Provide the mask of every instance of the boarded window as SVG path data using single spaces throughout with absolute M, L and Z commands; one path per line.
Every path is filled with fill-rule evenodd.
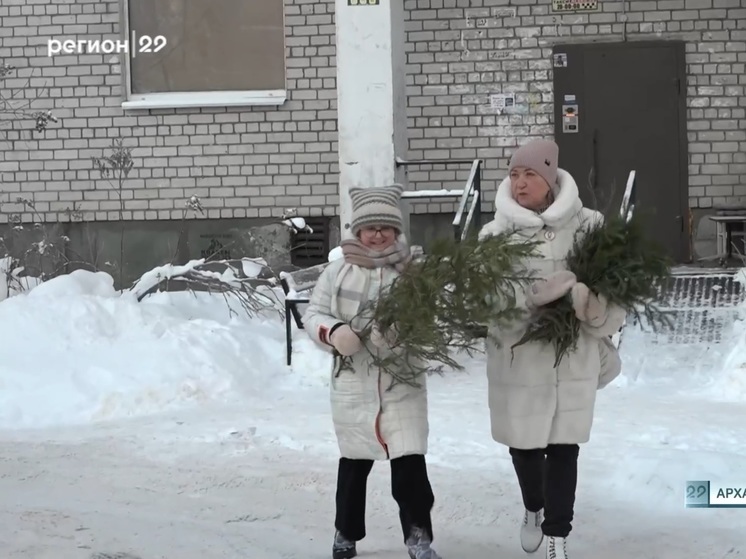
M 203 94 L 190 96 L 194 105 L 198 99 L 222 98 L 282 97 L 278 104 L 284 101 L 286 83 L 285 40 L 283 0 L 212 0 L 201 2 L 190 0 L 127 0 L 127 28 L 130 45 L 128 87 L 129 99 L 133 101 L 156 98 L 165 99 L 164 95 L 170 95 L 172 99 L 185 99 L 187 94 Z

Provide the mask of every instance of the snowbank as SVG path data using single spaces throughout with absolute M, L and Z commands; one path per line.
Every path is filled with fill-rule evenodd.
M 717 382 L 710 386 L 709 393 L 713 396 L 726 401 L 741 402 L 746 402 L 746 323 L 742 322 L 739 325 L 744 329 L 741 341 L 736 346 L 728 357 L 720 377 Z
M 713 372 L 713 379 L 706 387 L 706 394 L 719 400 L 735 402 L 746 402 L 746 303 L 740 307 L 740 319 L 735 322 L 729 335 L 730 343 L 724 346 L 730 349 L 722 363 L 718 363 Z
M 0 428 L 35 428 L 138 416 L 208 402 L 237 400 L 248 395 L 271 393 L 273 387 L 323 383 L 328 357 L 312 345 L 303 332 L 296 332 L 297 343 L 293 369 L 286 368 L 284 326 L 276 314 L 250 319 L 236 301 L 232 313 L 225 296 L 191 292 L 157 293 L 138 303 L 134 294 L 116 292 L 110 275 L 79 270 L 52 280 L 0 304 Z
M 705 395 L 721 401 L 736 402 L 746 402 L 746 301 L 738 309 L 738 318 L 733 324 L 723 345 L 725 349 L 725 358 L 719 363 L 714 364 L 710 381 L 706 386 Z M 746 269 L 741 269 L 735 274 L 735 278 L 741 285 L 741 290 L 746 289 Z
M 679 394 L 721 402 L 746 402 L 746 303 L 738 307 L 723 306 L 710 308 L 706 317 L 696 316 L 695 325 L 712 331 L 702 333 L 699 340 L 687 335 L 671 340 L 665 328 L 657 335 L 649 326 L 643 329 L 638 325 L 629 324 L 625 327 L 621 348 L 623 364 L 623 374 L 613 384 L 617 387 L 655 388 L 670 393 L 674 391 Z M 739 270 L 734 277 L 746 290 L 746 270 Z M 715 330 L 721 335 L 718 341 L 709 340 Z M 693 319 L 683 314 L 675 319 L 683 322 Z
M 115 291 L 109 274 L 77 271 L 0 301 L 0 429 L 40 428 L 128 418 L 217 403 L 238 403 L 250 413 L 255 403 L 280 402 L 297 410 L 303 398 L 326 398 L 319 389 L 329 384 L 332 358 L 293 325 L 293 366 L 286 366 L 285 326 L 274 311 L 265 317 L 250 318 L 230 295 L 186 292 L 153 294 L 137 303 L 137 289 L 123 294 Z M 746 402 L 746 307 L 743 320 L 733 325 L 730 339 L 714 348 L 655 346 L 654 338 L 631 325 L 626 329 L 622 349 L 625 371 L 609 391 L 628 391 L 630 395 L 649 392 L 703 398 L 712 402 Z

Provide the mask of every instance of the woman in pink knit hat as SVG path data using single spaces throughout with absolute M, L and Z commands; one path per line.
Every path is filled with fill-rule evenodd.
M 544 140 L 534 140 L 515 151 L 510 162 L 509 175 L 498 187 L 495 218 L 480 231 L 480 238 L 511 231 L 519 239 L 539 242 L 538 255 L 526 263 L 538 279 L 526 288 L 517 288 L 517 298 L 524 317 L 509 324 L 490 325 L 490 332 L 500 343 L 487 340 L 489 401 L 493 439 L 509 448 L 525 508 L 520 533 L 521 547 L 528 553 L 536 552 L 546 538 L 546 559 L 568 559 L 566 540 L 571 530 L 574 511 L 579 445 L 589 440 L 593 419 L 596 391 L 611 382 L 621 371 L 621 361 L 609 338 L 623 326 L 626 312 L 595 294 L 566 268 L 566 257 L 578 234 L 603 218 L 599 212 L 583 207 L 575 180 L 570 174 L 558 167 L 559 149 L 555 142 Z M 564 297 L 571 299 L 581 326 L 578 344 L 555 368 L 555 349 L 551 343 L 531 342 L 511 349 L 525 334 L 533 310 Z

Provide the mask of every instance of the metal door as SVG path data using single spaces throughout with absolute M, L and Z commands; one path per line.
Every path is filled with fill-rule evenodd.
M 578 183 L 584 203 L 607 214 L 618 210 L 628 174 L 632 169 L 637 172 L 637 211 L 644 215 L 649 234 L 664 246 L 675 261 L 689 261 L 688 222 L 688 179 L 686 125 L 684 44 L 680 42 L 629 42 L 562 45 L 554 47 L 555 136 L 560 148 L 560 166 L 572 173 Z

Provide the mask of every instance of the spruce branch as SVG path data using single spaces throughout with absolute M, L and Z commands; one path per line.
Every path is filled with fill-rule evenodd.
M 515 240 L 509 232 L 480 241 L 473 237 L 460 242 L 448 239 L 436 242 L 428 254 L 414 261 L 382 292 L 380 297 L 363 305 L 358 313 L 359 322 L 367 325 L 359 335 L 363 341 L 372 366 L 388 373 L 393 379 L 392 385 L 402 383 L 417 386 L 419 377 L 424 374 L 441 373 L 445 370 L 463 370 L 463 366 L 452 357 L 452 352 L 465 352 L 471 356 L 482 348 L 485 328 L 490 324 L 514 320 L 520 312 L 516 303 L 516 290 L 532 278 L 521 262 L 534 254 L 537 243 Z M 377 348 L 368 340 L 374 326 L 393 339 L 383 351 Z M 342 358 L 343 366 L 349 366 L 349 361 Z
M 617 305 L 638 319 L 643 315 L 656 331 L 658 326 L 671 327 L 671 319 L 655 304 L 670 278 L 671 262 L 660 245 L 654 242 L 645 235 L 641 214 L 637 211 L 629 221 L 616 215 L 579 233 L 567 257 L 567 268 L 577 276 L 577 280 L 587 285 L 595 294 L 604 296 L 610 304 Z M 534 341 L 554 344 L 557 367 L 563 357 L 576 348 L 580 333 L 580 323 L 575 314 L 569 295 L 539 309 L 525 334 L 512 348 Z

